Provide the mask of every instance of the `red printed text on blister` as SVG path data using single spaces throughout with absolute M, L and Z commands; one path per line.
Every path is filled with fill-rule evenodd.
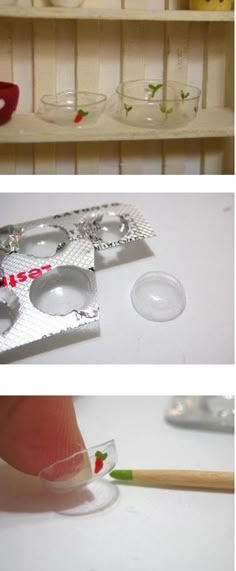
M 45 266 L 40 267 L 42 268 L 32 268 L 28 270 L 19 272 L 15 275 L 16 274 L 11 274 L 7 276 L 5 275 L 3 276 L 1 285 L 0 287 L 10 287 L 14 288 L 15 287 L 21 283 L 25 282 L 29 279 L 34 279 L 40 276 L 45 272 L 49 271 L 53 268 L 50 264 Z

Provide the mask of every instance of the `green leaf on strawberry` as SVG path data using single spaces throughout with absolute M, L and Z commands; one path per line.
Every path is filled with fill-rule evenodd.
M 81 122 L 83 118 L 87 116 L 89 113 L 89 112 L 82 110 L 84 109 L 79 109 L 74 119 L 74 122 L 77 123 Z
M 98 450 L 97 452 L 96 450 L 95 456 L 96 458 L 100 458 L 101 460 L 105 461 L 108 456 L 108 454 L 106 453 L 104 453 Z

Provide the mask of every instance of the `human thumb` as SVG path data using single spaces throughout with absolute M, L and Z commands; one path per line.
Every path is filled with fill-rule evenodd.
M 61 396 L 28 396 L 24 397 L 14 396 L 0 396 L 0 457 L 9 464 L 22 472 L 32 475 L 38 475 L 42 469 L 85 448 L 83 439 L 77 424 L 72 398 Z

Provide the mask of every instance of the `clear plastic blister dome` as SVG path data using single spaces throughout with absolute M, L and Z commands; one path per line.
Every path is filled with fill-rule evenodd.
M 67 458 L 63 459 L 48 467 L 42 470 L 39 476 L 45 490 L 51 495 L 56 496 L 54 499 L 55 510 L 66 515 L 84 515 L 105 509 L 117 499 L 118 493 L 117 489 L 110 482 L 102 479 L 114 468 L 117 461 L 117 453 L 114 439 L 83 450 Z
M 91 482 L 102 477 L 110 472 L 117 462 L 117 454 L 114 439 L 103 443 L 80 451 L 67 458 L 61 460 L 42 470 L 40 476 L 42 482 L 51 492 L 62 493 L 69 492 L 76 488 L 87 485 Z
M 120 241 L 126 237 L 129 231 L 129 223 L 125 216 L 120 215 L 111 210 L 102 214 L 98 213 L 94 213 L 90 220 L 86 222 L 81 225 L 81 229 L 89 238 L 93 243 L 104 243 L 110 245 Z
M 163 272 L 159 272 L 149 272 L 141 276 L 135 283 L 131 292 L 131 299 L 134 307 L 139 314 L 146 319 L 153 321 L 162 322 L 171 320 L 176 318 L 184 311 L 186 304 L 186 298 L 185 291 L 181 283 L 172 275 Z
M 30 228 L 22 229 L 18 244 L 18 252 L 37 257 L 45 257 L 52 256 L 64 247 L 69 243 L 69 236 L 65 229 L 57 226 L 51 226 L 43 224 L 34 225 Z
M 8 332 L 11 328 L 13 323 L 16 321 L 19 310 L 19 301 L 17 297 L 13 291 L 7 290 L 1 288 L 0 291 L 0 335 L 3 335 Z

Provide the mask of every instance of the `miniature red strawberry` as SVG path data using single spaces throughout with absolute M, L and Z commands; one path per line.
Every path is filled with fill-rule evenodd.
M 107 457 L 107 453 L 103 453 L 99 451 L 96 451 L 95 456 L 95 463 L 94 472 L 95 474 L 99 473 L 102 469 L 105 461 Z
M 74 119 L 74 122 L 77 123 L 81 122 L 84 117 L 88 115 L 88 112 L 84 111 L 83 109 L 79 109 Z

